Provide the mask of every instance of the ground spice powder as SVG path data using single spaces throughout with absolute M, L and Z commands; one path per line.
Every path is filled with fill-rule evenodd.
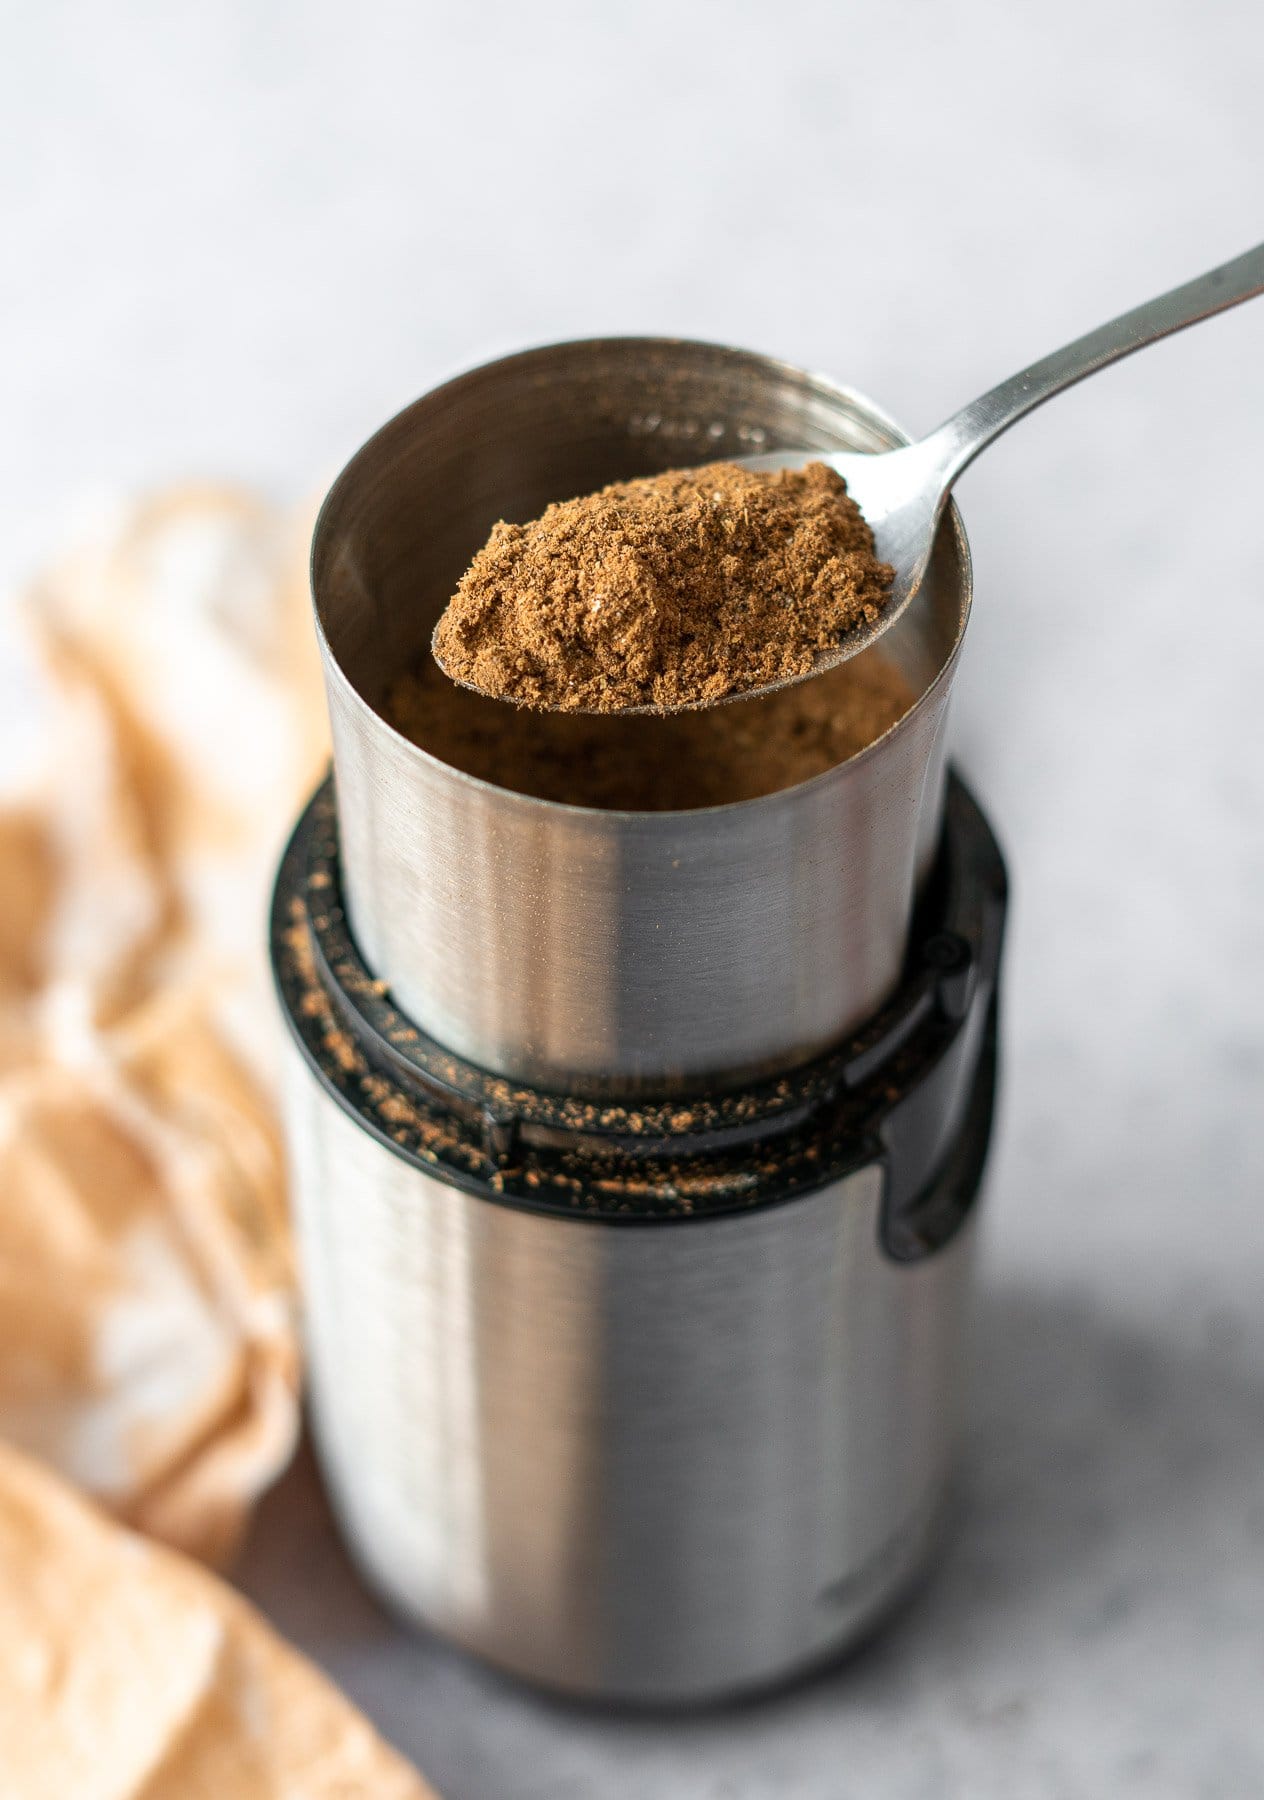
M 442 761 L 499 786 L 547 800 L 616 810 L 659 811 L 704 807 L 757 798 L 817 776 L 866 747 L 900 719 L 917 698 L 913 687 L 885 653 L 872 649 L 811 680 L 767 695 L 665 717 L 580 715 L 519 710 L 453 685 L 430 660 L 395 681 L 385 699 L 384 714 L 399 731 Z
M 538 710 L 608 713 L 635 707 L 705 704 L 807 672 L 816 657 L 858 626 L 876 620 L 888 594 L 893 571 L 877 559 L 871 532 L 840 476 L 820 462 L 792 471 L 755 471 L 718 463 L 618 483 L 586 497 L 552 505 L 530 524 L 499 523 L 464 575 L 440 622 L 434 646 L 452 679 L 495 698 Z

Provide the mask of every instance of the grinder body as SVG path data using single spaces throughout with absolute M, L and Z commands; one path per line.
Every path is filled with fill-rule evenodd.
M 992 1117 L 997 979 L 1005 889 L 999 854 L 967 792 L 952 783 L 937 878 L 917 917 L 905 973 L 889 1003 L 856 1037 L 797 1073 L 705 1102 L 615 1106 L 507 1087 L 445 1051 L 393 1007 L 357 956 L 339 896 L 337 836 L 328 789 L 301 823 L 278 882 L 273 947 L 290 1038 L 287 1097 L 308 1316 L 314 1422 L 331 1491 L 355 1556 L 374 1586 L 403 1612 L 518 1674 L 578 1693 L 647 1701 L 701 1701 L 766 1683 L 847 1646 L 890 1608 L 925 1562 L 944 1510 L 956 1418 L 976 1202 Z
M 708 1700 L 775 1681 L 857 1640 L 923 1567 L 945 1506 L 960 1381 L 976 1203 L 992 1118 L 1004 871 L 985 819 L 943 763 L 944 717 L 969 605 L 969 557 L 954 508 L 946 515 L 924 590 L 885 646 L 919 694 L 909 714 L 860 756 L 786 792 L 694 812 L 635 814 L 559 805 L 473 778 L 396 734 L 383 716 L 387 684 L 426 644 L 435 615 L 491 523 L 628 474 L 782 446 L 883 447 L 901 434 L 859 397 L 764 357 L 666 340 L 600 340 L 504 359 L 431 394 L 378 433 L 336 483 L 318 525 L 312 576 L 333 721 L 335 778 L 301 820 L 277 881 L 272 949 L 289 1036 L 285 1093 L 307 1310 L 314 1429 L 351 1550 L 374 1586 L 401 1611 L 516 1673 L 576 1693 L 652 1702 Z

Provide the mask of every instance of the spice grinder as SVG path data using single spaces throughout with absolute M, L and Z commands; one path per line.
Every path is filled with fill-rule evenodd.
M 389 684 L 424 654 L 438 613 L 491 526 L 628 476 L 781 448 L 880 449 L 905 440 L 876 407 L 830 381 L 757 354 L 686 341 L 619 339 L 564 344 L 499 360 L 430 392 L 373 436 L 334 484 L 317 524 L 311 572 L 333 733 L 333 775 L 301 816 L 276 882 L 272 951 L 287 1032 L 286 1111 L 306 1299 L 313 1427 L 333 1502 L 357 1564 L 393 1607 L 510 1671 L 575 1694 L 661 1703 L 709 1700 L 773 1682 L 855 1643 L 907 1591 L 935 1545 L 949 1487 L 977 1204 L 993 1114 L 1005 870 L 986 818 L 944 759 L 946 707 L 970 607 L 969 553 L 956 509 L 945 514 L 924 589 L 882 643 L 918 699 L 876 743 L 820 776 L 759 798 L 689 810 L 632 812 L 565 804 L 474 777 L 396 731 L 386 718 Z

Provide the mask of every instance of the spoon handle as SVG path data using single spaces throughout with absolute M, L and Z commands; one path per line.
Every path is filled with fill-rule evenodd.
M 963 407 L 922 441 L 940 467 L 945 492 L 975 456 L 1013 423 L 1057 393 L 1115 361 L 1155 341 L 1264 292 L 1264 247 L 1263 243 L 1200 276 L 1125 313 L 1029 366 Z

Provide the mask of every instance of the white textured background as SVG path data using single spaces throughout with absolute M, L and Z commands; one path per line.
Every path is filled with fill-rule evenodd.
M 833 371 L 918 428 L 1063 339 L 1264 237 L 1264 18 L 1241 0 L 1063 0 L 1060 5 L 644 0 L 638 5 L 332 5 L 323 0 L 23 5 L 10 0 L 0 63 L 0 572 L 29 567 L 92 494 L 191 472 L 241 476 L 296 495 L 322 480 L 381 419 L 453 367 L 536 340 L 628 330 L 730 339 Z M 1242 1797 L 1264 1793 L 1264 1160 L 1262 1143 L 1264 755 L 1258 696 L 1264 659 L 1264 304 L 1255 304 L 1112 370 L 1025 423 L 962 480 L 960 497 L 975 549 L 979 600 L 956 715 L 958 753 L 1001 829 L 1013 862 L 1006 1106 L 993 1176 L 965 1513 L 955 1546 L 921 1604 L 850 1668 L 748 1712 L 673 1724 L 571 1711 L 501 1685 L 435 1645 L 399 1637 L 345 1575 L 305 1466 L 268 1502 L 243 1577 L 286 1629 L 320 1656 L 453 1800 L 540 1796 L 1042 1800 L 1065 1796 Z

